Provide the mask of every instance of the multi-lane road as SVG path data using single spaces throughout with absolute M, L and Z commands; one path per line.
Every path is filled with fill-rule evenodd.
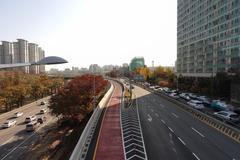
M 181 109 L 173 103 L 168 101 L 160 96 L 153 94 L 139 87 L 135 86 L 133 92 L 136 96 L 137 104 L 139 109 L 139 113 L 141 122 L 143 135 L 148 159 L 174 159 L 185 159 L 183 160 L 192 159 L 211 160 L 215 159 L 220 160 L 236 160 L 240 159 L 240 144 L 216 130 L 212 128 L 195 118 L 191 115 Z
M 4 129 L 0 127 L 0 160 L 14 159 L 18 159 L 28 148 L 29 146 L 33 144 L 36 139 L 37 141 L 38 132 L 40 132 L 43 127 L 49 124 L 55 120 L 48 112 L 43 115 L 47 118 L 45 123 L 40 125 L 36 130 L 36 132 L 26 132 L 25 127 L 26 129 L 26 125 L 24 122 L 26 117 L 32 115 L 36 115 L 37 117 L 44 116 L 40 114 L 39 115 L 40 109 L 47 108 L 47 106 L 45 105 L 40 105 L 41 100 L 42 101 L 46 101 L 47 102 L 49 98 L 47 97 L 45 98 L 37 101 L 17 109 L 0 115 L 0 126 L 6 121 L 12 119 L 18 120 L 16 125 L 9 128 Z M 23 114 L 22 116 L 17 118 L 13 118 L 13 116 L 15 112 L 22 112 Z

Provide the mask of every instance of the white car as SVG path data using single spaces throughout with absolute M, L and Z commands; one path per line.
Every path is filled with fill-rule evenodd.
M 37 117 L 33 115 L 32 116 L 26 117 L 25 122 L 26 123 L 33 122 L 31 121 L 36 121 L 37 119 Z
M 6 121 L 2 126 L 4 128 L 9 128 L 17 123 L 17 121 L 15 120 L 8 120 L 10 121 Z
M 177 93 L 171 93 L 169 96 L 175 99 L 176 99 L 180 98 Z
M 47 111 L 47 109 L 41 109 L 40 112 L 40 114 L 45 114 Z
M 16 112 L 14 115 L 15 118 L 17 118 L 23 115 L 23 113 L 21 112 Z
M 190 101 L 191 100 L 187 93 L 181 93 L 179 96 L 183 99 L 187 101 Z
M 188 102 L 186 103 L 188 104 L 194 108 L 200 110 L 204 109 L 204 106 L 202 102 L 197 100 L 191 100 Z
M 237 113 L 230 111 L 222 111 L 218 112 L 215 112 L 214 114 L 215 116 L 224 120 L 228 120 L 231 121 L 236 122 L 240 121 L 240 117 Z

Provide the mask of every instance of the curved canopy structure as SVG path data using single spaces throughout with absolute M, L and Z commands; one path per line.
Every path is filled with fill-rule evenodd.
M 46 57 L 35 63 L 32 63 L 32 65 L 44 65 L 59 64 L 67 63 L 69 62 L 64 59 L 60 57 L 54 56 L 48 56 L 50 57 Z
M 59 64 L 67 63 L 69 62 L 64 59 L 60 57 L 54 56 L 48 56 L 50 57 L 46 57 L 37 62 L 29 63 L 21 63 L 5 64 L 0 64 L 0 69 L 13 68 L 17 67 L 21 67 L 35 65 L 44 65 Z

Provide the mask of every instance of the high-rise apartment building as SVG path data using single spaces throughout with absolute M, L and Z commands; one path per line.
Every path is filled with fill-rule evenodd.
M 29 42 L 23 39 L 16 39 L 19 41 L 15 42 L 14 43 L 14 57 L 17 57 L 12 60 L 16 63 L 28 63 L 29 61 L 28 43 Z M 25 73 L 29 73 L 29 66 L 25 66 L 27 67 L 21 67 L 21 68 Z
M 176 62 L 177 73 L 183 76 L 194 76 L 205 77 L 214 76 L 218 72 L 235 72 L 240 69 L 240 0 L 178 0 L 177 35 L 177 64 Z
M 2 52 L 1 63 L 3 64 L 7 64 L 12 63 L 14 57 L 13 50 L 13 44 L 10 42 L 6 41 L 2 41 Z
M 130 71 L 134 71 L 139 67 L 144 67 L 145 66 L 145 62 L 143 57 L 136 57 L 132 59 L 129 65 L 129 69 Z
M 3 48 L 1 44 L 0 47 L 0 64 L 3 64 Z
M 36 62 L 40 60 L 45 57 L 45 53 L 43 49 L 42 51 L 42 48 L 38 47 L 38 45 L 33 43 L 27 43 L 29 42 L 23 39 L 17 39 L 17 42 L 13 42 L 13 43 L 5 41 L 2 41 L 2 45 L 0 45 L 0 64 L 22 63 Z M 22 70 L 26 73 L 32 73 L 37 74 L 45 72 L 45 66 L 43 65 L 41 66 L 31 66 L 21 67 Z
M 45 56 L 45 51 L 41 49 L 43 48 L 39 47 L 38 48 L 39 60 L 43 59 Z M 39 67 L 40 73 L 46 72 L 45 71 L 45 65 L 40 65 Z
M 29 60 L 30 63 L 39 61 L 40 56 L 39 53 L 38 45 L 33 43 L 28 43 Z M 29 68 L 29 72 L 34 74 L 38 74 L 40 73 L 40 69 L 39 71 L 40 67 L 37 65 L 33 65 L 35 66 L 30 66 Z

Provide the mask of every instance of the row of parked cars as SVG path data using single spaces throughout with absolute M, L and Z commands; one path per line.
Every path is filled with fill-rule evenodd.
M 144 86 L 157 92 L 160 92 L 166 94 L 172 98 L 178 100 L 182 101 L 186 103 L 193 108 L 198 110 L 203 111 L 207 108 L 213 111 L 213 115 L 216 117 L 221 119 L 225 121 L 229 121 L 237 123 L 240 122 L 240 116 L 238 113 L 234 112 L 234 107 L 224 101 L 218 100 L 212 100 L 206 96 L 201 96 L 191 93 L 183 92 L 165 87 L 162 88 L 162 87 L 155 85 L 151 85 L 148 83 L 143 83 L 140 85 L 144 85 Z
M 36 115 L 33 115 L 26 117 L 24 122 L 26 123 L 26 130 L 29 131 L 34 131 L 38 125 L 39 124 L 41 124 L 45 122 L 46 121 L 46 117 L 44 116 L 37 117 Z M 17 118 L 23 116 L 23 113 L 21 112 L 18 112 L 14 113 L 14 114 L 12 118 L 15 118 L 10 120 L 9 120 L 3 123 L 2 128 L 9 128 L 17 124 Z M 40 110 L 39 114 L 45 114 L 47 112 L 47 108 L 46 110 L 45 108 Z

